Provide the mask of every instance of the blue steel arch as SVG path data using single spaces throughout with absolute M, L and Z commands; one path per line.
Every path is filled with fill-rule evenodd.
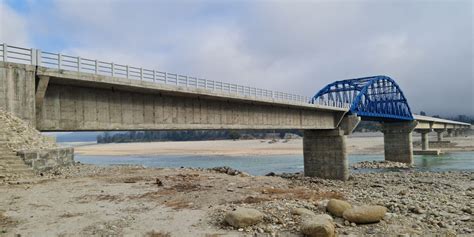
M 377 120 L 381 121 L 396 120 L 414 120 L 411 110 L 405 97 L 402 91 L 396 82 L 391 78 L 387 76 L 373 76 L 368 77 L 352 79 L 337 81 L 326 86 L 317 93 L 311 100 L 312 103 L 318 103 L 342 105 L 346 104 L 350 106 L 349 113 L 356 114 L 366 120 Z

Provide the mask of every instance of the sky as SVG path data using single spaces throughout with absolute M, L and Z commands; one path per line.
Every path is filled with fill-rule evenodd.
M 425 112 L 429 115 L 453 116 L 460 114 L 474 116 L 474 49 L 473 2 L 469 0 L 417 0 L 413 1 L 381 0 L 356 1 L 352 0 L 310 0 L 239 1 L 199 0 L 99 0 L 0 0 L 0 41 L 14 45 L 130 65 L 250 86 L 310 96 L 329 83 L 338 80 L 376 75 L 386 75 L 391 77 L 400 85 L 414 113 Z

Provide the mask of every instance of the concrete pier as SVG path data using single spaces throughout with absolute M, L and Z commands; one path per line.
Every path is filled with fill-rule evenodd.
M 348 162 L 347 158 L 346 137 L 341 129 L 334 129 L 332 130 L 305 130 L 304 133 L 303 143 L 304 157 L 304 172 L 305 176 L 325 178 L 330 179 L 347 180 L 349 176 Z
M 453 129 L 447 129 L 447 137 L 452 137 L 453 135 Z
M 442 142 L 443 140 L 443 133 L 447 130 L 443 129 L 435 129 L 435 131 L 437 134 L 437 140 L 438 142 Z
M 347 151 L 346 140 L 347 135 L 351 134 L 361 120 L 361 118 L 354 115 L 344 117 L 337 129 L 325 130 L 320 129 L 316 130 L 305 130 L 304 133 L 303 143 L 304 163 L 304 176 L 317 177 L 328 179 L 347 180 L 349 176 L 349 169 L 347 157 Z
M 407 122 L 383 123 L 384 142 L 385 156 L 385 160 L 390 161 L 401 162 L 411 164 L 413 163 L 413 155 L 412 132 L 418 122 L 412 121 Z
M 428 129 L 425 130 L 421 130 L 417 131 L 421 134 L 421 142 L 422 150 L 429 150 L 429 142 L 428 133 L 429 133 L 432 131 Z

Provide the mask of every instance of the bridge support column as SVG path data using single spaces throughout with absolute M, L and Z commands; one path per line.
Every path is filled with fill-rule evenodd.
M 443 133 L 447 130 L 443 129 L 435 129 L 435 131 L 437 134 L 437 140 L 438 142 L 442 142 L 443 140 Z
M 328 179 L 348 180 L 349 174 L 349 169 L 347 157 L 346 136 L 352 133 L 353 129 L 357 126 L 360 121 L 360 118 L 354 115 L 344 117 L 338 128 L 330 130 L 305 130 L 303 139 L 304 161 L 304 176 L 317 177 Z
M 452 137 L 453 135 L 453 129 L 447 129 L 447 137 Z
M 428 133 L 432 132 L 434 130 L 430 129 L 417 129 L 416 132 L 420 133 L 421 137 L 421 146 L 423 151 L 429 150 L 429 140 Z
M 410 121 L 408 122 L 384 123 L 383 126 L 384 140 L 385 160 L 390 161 L 400 162 L 412 164 L 413 162 L 413 155 L 412 132 L 418 122 Z
M 346 141 L 346 137 L 340 128 L 332 130 L 305 130 L 304 133 L 303 143 L 304 157 L 304 172 L 305 176 L 325 178 L 330 179 L 347 180 L 349 176 L 348 162 L 347 158 Z
M 458 137 L 460 135 L 459 130 L 460 129 L 454 129 L 454 137 Z

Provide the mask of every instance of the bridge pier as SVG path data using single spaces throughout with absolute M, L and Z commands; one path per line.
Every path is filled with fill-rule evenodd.
M 447 129 L 447 137 L 452 137 L 453 135 L 453 129 Z
M 341 129 L 337 128 L 332 130 L 305 130 L 304 133 L 303 143 L 304 157 L 304 176 L 317 177 L 328 179 L 348 180 L 349 175 L 348 162 L 347 158 L 346 137 Z
M 411 121 L 405 122 L 383 123 L 382 133 L 384 133 L 384 140 L 385 160 L 390 161 L 401 162 L 411 164 L 413 163 L 413 155 L 412 132 L 418 122 Z
M 435 129 L 435 131 L 437 134 L 437 140 L 438 142 L 442 142 L 443 140 L 443 133 L 447 130 L 443 129 Z
M 349 176 L 349 168 L 347 154 L 346 138 L 360 122 L 360 118 L 356 116 L 348 116 L 343 119 L 338 128 L 329 130 L 304 130 L 303 144 L 304 162 L 304 176 L 317 177 L 328 179 L 347 180 Z
M 432 132 L 434 130 L 432 129 L 417 129 L 416 132 L 418 132 L 421 136 L 421 149 L 422 151 L 426 151 L 430 149 L 430 139 L 428 137 L 428 133 Z

